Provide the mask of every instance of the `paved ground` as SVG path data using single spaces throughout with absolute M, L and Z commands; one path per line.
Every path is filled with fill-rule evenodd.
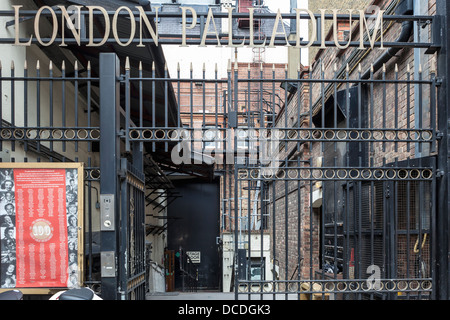
M 147 300 L 234 300 L 234 293 L 213 292 L 204 291 L 200 292 L 171 292 L 159 293 L 147 294 Z
M 235 300 L 235 296 L 234 293 L 215 292 L 207 291 L 200 291 L 198 292 L 168 292 L 148 294 L 146 300 Z M 251 294 L 251 300 L 273 300 L 273 294 L 264 294 L 262 298 L 260 294 Z M 297 300 L 298 298 L 296 294 L 286 296 L 285 294 L 277 294 L 276 300 Z M 248 300 L 248 294 L 240 294 L 238 298 L 240 300 Z

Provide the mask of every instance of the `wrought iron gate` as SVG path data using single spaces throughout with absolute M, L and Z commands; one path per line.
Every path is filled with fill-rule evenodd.
M 23 67 L 23 76 L 16 74 L 17 67 L 12 65 L 10 74 L 0 73 L 0 96 L 8 91 L 11 98 L 8 109 L 0 102 L 2 120 L 0 124 L 2 161 L 18 162 L 36 161 L 85 162 L 86 262 L 86 284 L 99 287 L 105 299 L 145 299 L 145 202 L 146 167 L 143 145 L 155 152 L 155 144 L 172 153 L 173 167 L 183 168 L 193 164 L 214 164 L 216 173 L 221 175 L 223 249 L 232 252 L 230 284 L 237 299 L 270 296 L 276 299 L 435 299 L 448 295 L 446 227 L 449 221 L 445 217 L 448 204 L 447 171 L 443 171 L 448 155 L 448 84 L 444 81 L 448 68 L 447 52 L 438 52 L 438 76 L 432 70 L 424 77 L 421 69 L 399 68 L 391 63 L 375 70 L 366 64 L 366 71 L 358 70 L 358 63 L 326 67 L 321 62 L 313 69 L 298 68 L 297 77 L 289 76 L 286 66 L 230 62 L 226 77 L 213 79 L 201 78 L 174 76 L 143 76 L 141 67 L 134 75 L 129 65 L 112 54 L 101 54 L 99 76 L 93 76 L 89 66 L 81 78 L 76 63 L 68 75 L 63 65 L 60 75 L 54 76 L 52 65 L 48 66 L 48 76 L 42 76 L 39 62 L 29 75 L 29 66 Z M 400 17 L 397 22 L 408 21 L 436 25 L 435 34 L 440 34 L 446 24 L 440 17 Z M 144 123 L 142 115 L 144 103 L 161 116 L 162 122 Z M 5 150 L 14 151 L 18 142 L 34 157 L 10 158 Z M 171 115 L 168 106 L 168 91 L 174 89 L 180 113 Z M 93 212 L 98 202 L 101 212 L 100 235 L 93 233 Z M 130 83 L 138 88 L 137 104 L 130 103 Z M 151 86 L 153 101 L 144 101 L 142 86 Z M 56 120 L 53 96 L 57 89 L 61 113 Z M 16 105 L 14 98 L 20 90 L 24 95 L 24 105 Z M 106 208 L 111 201 L 116 213 L 110 221 Z M 166 103 L 163 109 L 155 110 L 157 95 Z M 101 106 L 92 105 L 92 94 L 99 94 Z M 448 44 L 434 42 L 428 44 L 434 51 Z M 132 123 L 130 113 L 139 114 L 140 123 Z M 24 113 L 23 123 L 15 120 L 17 112 Z M 439 8 L 448 9 L 444 1 L 438 1 Z M 28 100 L 31 95 L 35 98 L 30 109 Z M 45 115 L 40 103 L 45 96 Z M 427 46 L 410 43 L 410 48 Z M 98 92 L 91 89 L 94 82 L 99 88 Z M 125 64 L 125 73 L 121 72 L 120 64 Z

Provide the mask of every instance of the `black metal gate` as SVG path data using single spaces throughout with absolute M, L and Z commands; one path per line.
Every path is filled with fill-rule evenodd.
M 172 170 L 191 171 L 191 166 L 207 164 L 206 171 L 214 164 L 214 172 L 221 176 L 221 248 L 224 254 L 224 270 L 229 266 L 229 289 L 234 290 L 236 299 L 270 296 L 276 299 L 448 299 L 448 179 L 448 70 L 447 40 L 449 8 L 445 1 L 436 1 L 438 15 L 418 17 L 392 14 L 386 21 L 398 23 L 412 21 L 430 28 L 431 39 L 428 43 L 394 42 L 384 43 L 387 48 L 425 48 L 436 54 L 437 68 L 424 75 L 422 68 L 411 69 L 408 63 L 361 64 L 361 55 L 348 63 L 324 65 L 323 61 L 308 69 L 298 68 L 296 77 L 288 76 L 288 67 L 253 63 L 229 63 L 226 78 L 200 78 L 173 76 L 157 76 L 153 69 L 144 77 L 141 66 L 133 75 L 128 62 L 120 61 L 115 54 L 101 54 L 98 76 L 93 76 L 89 65 L 81 78 L 76 63 L 68 74 L 65 66 L 61 66 L 61 75 L 54 76 L 52 64 L 48 65 L 48 75 L 42 75 L 39 62 L 29 75 L 30 66 L 25 66 L 21 75 L 16 74 L 17 67 L 12 65 L 10 75 L 1 70 L 0 96 L 10 92 L 11 99 L 7 110 L 0 99 L 2 161 L 13 162 L 85 162 L 86 264 L 85 283 L 98 288 L 105 299 L 145 299 L 146 266 L 145 237 L 145 180 L 155 173 L 144 154 L 158 150 L 172 155 Z M 171 114 L 168 107 L 170 90 L 176 92 L 179 114 Z M 98 204 L 100 211 L 100 233 L 93 233 L 93 213 Z M 15 151 L 16 144 L 22 144 L 27 156 L 10 158 L 5 150 Z M 16 105 L 14 98 L 20 90 L 24 95 L 24 105 Z M 144 121 L 144 110 L 152 110 L 153 122 Z M 143 87 L 151 88 L 151 102 L 143 94 Z M 100 106 L 92 105 L 94 94 L 99 96 Z M 28 99 L 32 94 L 35 100 L 31 111 Z M 58 92 L 58 115 L 53 97 Z M 22 122 L 15 121 L 18 113 L 25 115 Z M 40 104 L 45 97 L 45 115 Z M 156 110 L 156 99 L 163 101 Z M 130 85 L 136 89 L 132 98 Z M 225 251 L 232 257 L 225 261 Z M 132 113 L 139 121 L 133 124 Z

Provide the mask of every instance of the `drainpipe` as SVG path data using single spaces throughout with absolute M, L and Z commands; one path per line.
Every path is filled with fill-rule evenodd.
M 373 65 L 374 73 L 379 70 L 382 66 L 397 54 L 402 48 L 400 47 L 391 47 L 381 56 L 375 61 Z M 402 29 L 401 33 L 395 42 L 406 42 L 411 35 L 413 28 L 413 21 L 403 21 L 402 24 Z M 404 0 L 398 4 L 398 8 L 402 11 L 396 11 L 395 14 L 400 15 L 413 15 L 414 11 L 413 9 L 414 7 L 413 0 Z M 362 79 L 369 79 L 370 75 L 370 67 L 362 74 Z

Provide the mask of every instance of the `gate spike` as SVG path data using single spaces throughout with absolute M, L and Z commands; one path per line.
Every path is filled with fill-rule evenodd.
M 300 72 L 301 70 L 301 63 L 299 62 L 298 64 L 297 71 Z
M 205 73 L 206 69 L 206 66 L 204 61 L 203 66 L 203 70 Z
M 37 70 L 41 69 L 40 68 L 40 62 L 41 61 L 37 60 L 36 67 Z
M 49 65 L 49 69 L 50 71 L 53 70 L 53 64 L 51 60 L 50 59 Z
M 127 55 L 125 63 L 125 70 L 128 70 L 126 71 L 130 70 L 130 65 L 129 58 Z
M 374 67 L 372 63 L 370 69 L 371 73 L 375 72 L 374 71 Z
M 217 74 L 218 70 L 218 65 L 216 61 L 215 66 L 215 71 Z
M 251 67 L 249 62 L 248 64 L 248 72 L 250 72 Z
M 139 71 L 142 71 L 142 61 L 139 61 Z
M 358 66 L 358 72 L 361 73 L 362 71 L 361 63 L 359 63 Z
M 228 59 L 227 70 L 229 73 L 231 70 L 231 59 Z
M 2 64 L 0 59 L 0 71 L 2 68 Z
M 15 66 L 14 65 L 14 60 L 11 60 L 11 70 L 14 70 Z
M 27 70 L 28 66 L 27 59 L 25 59 L 24 62 L 24 70 Z
M 335 61 L 333 68 L 334 72 L 337 72 L 337 64 Z
M 395 73 L 398 73 L 399 69 L 398 70 L 398 65 L 396 62 L 395 67 Z
M 181 63 L 177 62 L 177 70 L 179 73 L 180 69 L 180 64 Z
M 387 65 L 383 64 L 383 73 L 386 73 L 386 66 Z
M 91 63 L 89 59 L 87 66 L 87 70 L 91 70 Z
M 65 62 L 63 59 L 62 64 L 61 70 L 64 71 L 65 69 Z
M 152 71 L 155 71 L 155 63 L 153 60 L 152 65 Z
M 419 67 L 419 68 L 418 72 L 421 73 L 422 73 L 422 65 L 420 62 Z
M 193 64 L 191 61 L 190 66 L 190 71 L 193 71 Z
M 234 66 L 235 71 L 239 70 L 238 69 L 238 65 L 237 61 L 235 61 Z
M 407 67 L 407 73 L 410 73 L 410 65 L 408 62 Z
M 77 71 L 78 71 L 78 63 L 76 59 L 74 65 L 74 70 Z
M 348 63 L 347 62 L 346 68 L 346 72 L 349 73 L 350 68 Z

